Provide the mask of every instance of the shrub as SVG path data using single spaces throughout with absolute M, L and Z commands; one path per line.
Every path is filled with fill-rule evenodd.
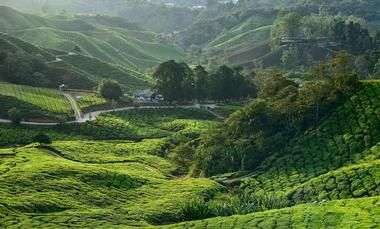
M 195 198 L 183 203 L 182 203 L 180 207 L 183 219 L 186 220 L 193 220 L 204 219 L 209 217 L 213 215 L 211 209 L 208 204 L 204 199 L 199 198 Z
M 32 140 L 34 141 L 32 142 L 39 143 L 41 147 L 44 144 L 51 144 L 52 142 L 49 136 L 46 135 L 42 133 L 40 133 L 38 134 L 35 136 L 34 136 Z
M 211 203 L 212 208 L 213 210 L 213 214 L 217 216 L 228 216 L 237 214 L 240 215 L 269 210 L 274 209 L 278 209 L 283 208 L 289 205 L 289 204 L 285 197 L 278 195 L 274 195 L 272 194 L 268 195 L 246 194 L 239 195 L 229 195 L 223 200 L 219 200 Z
M 184 220 L 192 220 L 203 219 L 209 217 L 221 216 L 242 215 L 251 213 L 264 211 L 274 209 L 278 209 L 283 208 L 289 206 L 289 202 L 287 200 L 284 196 L 272 194 L 268 195 L 244 194 L 234 195 L 230 194 L 220 199 L 207 202 L 205 200 L 197 198 L 189 200 L 181 205 L 181 210 Z
M 19 124 L 21 122 L 22 118 L 22 114 L 20 110 L 14 107 L 12 108 L 8 111 L 8 116 L 11 120 L 13 124 Z

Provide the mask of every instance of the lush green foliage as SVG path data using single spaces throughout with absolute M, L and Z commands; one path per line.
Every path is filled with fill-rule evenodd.
M 116 81 L 106 80 L 108 81 L 103 81 L 98 87 L 98 94 L 102 96 L 103 98 L 111 100 L 116 100 L 121 99 L 119 98 L 123 96 L 123 92 L 121 87 L 119 83 Z
M 221 127 L 203 135 L 200 143 L 196 147 L 196 156 L 194 156 L 193 173 L 203 175 L 215 175 L 221 172 L 231 172 L 239 170 L 249 170 L 254 168 L 273 153 L 278 151 L 285 147 L 291 139 L 311 127 L 313 123 L 317 125 L 322 117 L 326 116 L 337 106 L 341 104 L 360 88 L 356 73 L 351 71 L 346 55 L 341 54 L 335 59 L 323 66 L 328 67 L 328 74 L 312 73 L 318 80 L 310 82 L 304 87 L 299 89 L 297 84 L 280 76 L 275 75 L 267 79 L 259 95 L 263 98 L 254 100 L 248 105 L 230 116 L 226 122 Z
M 380 120 L 378 116 L 379 108 L 379 83 L 367 84 L 359 93 L 352 97 L 343 106 L 338 109 L 316 129 L 310 130 L 293 142 L 281 152 L 263 162 L 256 171 L 261 171 L 245 181 L 245 187 L 256 192 L 284 192 L 289 191 L 299 184 L 331 171 L 353 163 L 357 163 L 362 160 L 370 162 L 378 158 L 378 150 L 372 150 L 366 151 L 380 140 L 379 128 Z M 321 192 L 318 199 L 326 199 L 330 198 L 328 192 Z M 358 186 L 358 193 L 362 192 Z M 347 194 L 341 194 L 350 196 L 351 192 Z M 331 194 L 336 198 L 336 194 Z M 376 171 L 375 178 L 378 174 Z M 375 164 L 368 166 L 375 166 Z M 367 184 L 364 185 L 368 188 Z
M 39 143 L 41 146 L 45 144 L 51 144 L 52 142 L 50 138 L 50 137 L 45 134 L 41 133 L 40 133 L 36 135 L 35 135 L 32 140 L 33 140 L 34 143 Z
M 227 66 L 220 66 L 217 71 L 209 74 L 203 67 L 199 65 L 193 70 L 185 63 L 177 63 L 173 61 L 161 63 L 154 73 L 154 77 L 158 80 L 154 88 L 158 93 L 162 94 L 167 101 L 189 101 L 195 99 L 201 100 L 210 99 L 218 100 L 239 99 L 256 95 L 256 88 L 250 81 L 243 76 L 241 67 L 232 69 Z
M 22 115 L 21 111 L 14 107 L 7 111 L 8 115 L 8 116 L 12 122 L 12 123 L 17 125 L 18 123 L 19 125 L 22 120 Z
M 220 189 L 216 183 L 206 179 L 174 179 L 161 172 L 161 164 L 136 162 L 128 162 L 110 163 L 104 162 L 92 163 L 88 162 L 78 163 L 54 151 L 47 149 L 37 149 L 30 146 L 16 149 L 14 155 L 0 159 L 0 177 L 2 181 L 0 187 L 1 218 L 0 223 L 1 227 L 11 227 L 15 225 L 21 225 L 27 227 L 62 227 L 69 226 L 80 227 L 85 226 L 102 227 L 116 227 L 122 224 L 126 226 L 145 226 L 149 223 L 175 222 L 180 218 L 180 210 L 175 208 L 178 202 L 197 196 L 205 196 Z
M 0 46 L 5 52 L 0 55 L 0 59 L 1 71 L 5 74 L 1 74 L 0 79 L 21 84 L 28 84 L 42 86 L 57 87 L 62 84 L 69 85 L 70 88 L 91 90 L 100 82 L 104 79 L 115 79 L 122 83 L 124 87 L 129 89 L 142 88 L 149 86 L 148 79 L 143 75 L 137 72 L 120 66 L 107 63 L 95 58 L 71 52 L 70 53 L 53 50 L 44 50 L 24 41 L 8 35 L 0 33 Z M 41 81 L 36 79 L 31 75 L 36 72 L 42 72 L 46 79 Z M 9 66 L 12 72 L 8 72 L 8 59 L 9 61 Z M 17 65 L 21 59 L 24 63 L 21 65 Z M 27 69 L 19 68 L 22 66 Z M 13 73 L 17 73 L 14 77 Z M 20 78 L 25 80 L 20 81 Z
M 62 126 L 62 130 L 88 136 L 94 139 L 113 139 L 117 140 L 124 139 L 134 139 L 136 140 L 148 138 L 157 138 L 166 137 L 176 132 L 189 136 L 198 135 L 200 131 L 215 126 L 218 122 L 214 121 L 214 116 L 206 111 L 191 109 L 172 108 L 170 109 L 139 109 L 102 115 L 97 120 L 80 124 L 71 124 Z
M 13 107 L 14 107 L 20 110 L 23 118 L 39 118 L 43 117 L 57 119 L 66 119 L 70 117 L 73 112 L 70 104 L 68 100 L 61 94 L 57 91 L 52 89 L 41 88 L 26 86 L 16 85 L 4 83 L 0 83 L 0 100 L 2 107 L 0 114 L 3 117 L 8 117 L 7 111 Z
M 160 62 L 167 60 L 169 55 L 172 58 L 181 58 L 185 56 L 182 50 L 164 39 L 161 41 L 158 35 L 154 36 L 154 39 L 146 40 L 140 40 L 138 36 L 133 36 L 133 31 L 129 32 L 126 28 L 112 29 L 119 26 L 110 26 L 107 28 L 93 20 L 92 23 L 87 22 L 85 17 L 78 19 L 74 19 L 70 18 L 57 20 L 31 15 L 21 13 L 6 7 L 1 7 L 1 20 L 7 23 L 0 24 L 0 30 L 11 34 L 28 42 L 47 48 L 68 52 L 73 52 L 75 47 L 79 47 L 82 54 L 98 58 L 106 62 L 120 64 L 136 70 L 154 66 Z M 18 26 L 19 29 L 15 30 L 11 28 Z M 20 23 L 27 21 L 27 23 Z
M 103 115 L 94 121 L 82 123 L 60 125 L 56 127 L 48 128 L 31 127 L 25 126 L 14 127 L 10 125 L 0 125 L 0 145 L 3 146 L 18 144 L 29 144 L 33 142 L 32 137 L 41 132 L 46 133 L 53 141 L 60 140 L 141 140 L 147 138 L 151 139 L 169 137 L 167 142 L 170 146 L 172 144 L 176 145 L 184 141 L 198 137 L 200 133 L 219 124 L 215 119 L 214 115 L 206 111 L 195 109 L 167 108 L 169 109 L 143 109 L 131 110 Z
M 255 212 L 260 212 L 275 209 L 280 209 L 288 206 L 288 202 L 283 196 L 269 195 L 262 195 L 246 194 L 240 195 L 232 194 L 228 194 L 221 197 L 215 197 L 214 200 L 206 201 L 203 199 L 197 198 L 188 200 L 181 204 L 180 206 L 183 216 L 185 220 L 192 220 L 203 219 L 211 217 L 224 216 L 239 215 L 243 215 Z
M 337 228 L 368 228 L 377 227 L 380 222 L 377 216 L 380 214 L 379 197 L 363 198 L 342 200 L 319 204 L 315 204 L 299 205 L 294 207 L 271 211 L 267 211 L 241 216 L 221 217 L 197 221 L 186 222 L 181 224 L 164 226 L 160 228 L 202 228 L 206 227 L 215 228 L 269 228 L 274 227 L 293 228 L 291 227 L 302 228 L 308 227 L 313 228 L 326 228 L 330 227 Z

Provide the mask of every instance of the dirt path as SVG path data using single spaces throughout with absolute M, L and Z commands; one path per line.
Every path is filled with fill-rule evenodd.
M 77 122 L 81 122 L 82 121 L 82 117 L 80 109 L 78 106 L 77 102 L 75 100 L 71 95 L 67 93 L 63 93 L 63 94 L 69 101 L 73 110 L 74 110 L 75 116 L 75 118 Z

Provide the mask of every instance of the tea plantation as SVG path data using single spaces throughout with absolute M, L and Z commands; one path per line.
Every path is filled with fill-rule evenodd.
M 70 117 L 73 113 L 71 106 L 68 100 L 60 93 L 57 90 L 17 85 L 5 83 L 0 82 L 0 103 L 2 108 L 0 111 L 0 117 L 6 118 L 8 110 L 14 107 L 19 109 L 23 114 L 24 118 L 41 118 L 41 117 L 57 119 L 60 116 L 66 119 Z
M 41 146 L 34 144 L 16 148 L 5 148 L 0 151 L 0 217 L 0 227 L 13 227 L 17 225 L 25 228 L 32 227 L 94 227 L 145 226 L 158 224 L 179 222 L 183 218 L 178 204 L 190 198 L 201 196 L 207 198 L 225 189 L 212 180 L 173 176 L 177 166 L 165 157 L 169 144 L 175 144 L 171 139 L 178 135 L 195 134 L 219 123 L 208 111 L 175 108 L 171 109 L 133 110 L 103 115 L 98 121 L 58 127 L 47 129 L 31 128 L 20 126 L 15 128 L 9 125 L 0 125 L 0 136 L 13 135 L 13 139 L 23 139 L 24 143 L 13 142 L 13 144 L 26 144 L 31 142 L 31 136 L 43 131 L 54 140 L 52 144 Z M 89 139 L 100 138 L 100 132 L 94 132 L 94 128 L 80 133 L 77 128 L 85 130 L 92 126 L 106 131 L 102 138 L 119 140 L 95 141 Z M 135 133 L 148 137 L 138 142 L 124 139 L 136 138 Z M 1 145 L 12 145 L 12 139 L 8 139 L 8 143 L 1 138 Z M 112 130 L 120 130 L 119 135 L 108 135 Z M 147 132 L 149 124 L 152 125 L 153 132 Z M 116 128 L 121 123 L 128 127 Z M 157 139 L 157 133 L 165 137 Z
M 81 163 L 59 154 L 54 150 L 46 149 L 39 149 L 31 146 L 8 150 L 13 153 L 2 158 L 0 166 L 0 191 L 1 195 L 0 202 L 1 215 L 0 228 L 20 226 L 25 228 L 38 227 L 91 227 L 140 226 L 157 223 L 178 221 L 180 214 L 177 203 L 191 197 L 202 195 L 206 196 L 220 189 L 219 185 L 211 180 L 186 178 L 182 179 L 176 179 L 160 171 L 168 168 L 168 163 L 160 163 L 163 159 L 156 157 L 151 163 L 145 162 L 142 157 L 140 162 L 121 162 L 113 161 L 85 162 Z M 114 154 L 120 154 L 120 158 L 124 157 L 116 150 Z M 129 158 L 127 153 L 125 159 Z M 63 143 L 58 143 L 61 147 Z
M 215 115 L 206 110 L 177 108 L 159 109 L 140 109 L 104 114 L 94 121 L 83 123 L 61 125 L 49 128 L 35 128 L 23 126 L 0 125 L 0 145 L 4 146 L 0 152 L 0 227 L 45 228 L 84 227 L 109 228 L 348 228 L 375 228 L 379 225 L 380 203 L 379 195 L 380 179 L 380 82 L 364 83 L 364 87 L 318 126 L 309 130 L 293 141 L 282 151 L 268 158 L 249 174 L 227 174 L 218 176 L 219 183 L 211 179 L 186 177 L 180 174 L 178 165 L 168 155 L 171 149 L 185 142 L 195 142 L 199 134 L 220 124 Z M 270 196 L 277 196 L 271 201 L 283 201 L 282 205 L 273 203 L 272 207 L 263 202 L 260 211 L 251 214 L 222 217 L 207 213 L 210 209 L 201 204 L 192 206 L 200 212 L 205 211 L 205 220 L 189 221 L 183 206 L 194 198 L 202 199 L 209 203 L 219 203 L 227 195 L 234 195 L 239 190 L 250 195 L 265 196 L 270 200 Z M 33 144 L 32 136 L 41 132 L 46 133 L 53 140 L 52 144 L 45 145 Z M 225 105 L 214 111 L 222 115 L 228 115 L 231 111 L 238 109 L 240 105 Z
M 339 108 L 327 119 L 318 127 L 309 131 L 292 143 L 282 152 L 281 152 L 262 163 L 251 177 L 243 179 L 245 188 L 257 192 L 288 192 L 298 184 L 348 165 L 357 164 L 368 161 L 371 162 L 379 158 L 378 150 L 369 150 L 380 141 L 380 83 L 367 83 L 362 90 L 348 100 L 343 106 Z M 328 199 L 327 195 L 320 194 L 320 198 Z
M 366 228 L 378 228 L 380 221 L 379 217 L 380 213 L 380 197 L 371 197 L 373 198 L 351 199 L 332 201 L 327 203 L 315 204 L 298 205 L 294 207 L 277 210 L 267 211 L 248 215 L 219 218 L 191 222 L 187 222 L 182 224 L 165 226 L 161 228 L 244 228 L 304 228 L 355 228 L 359 229 Z

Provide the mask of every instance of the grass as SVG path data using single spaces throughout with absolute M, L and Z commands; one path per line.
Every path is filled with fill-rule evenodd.
M 92 111 L 112 109 L 112 105 L 111 102 L 103 98 L 98 96 L 95 92 L 87 91 L 83 91 L 71 90 L 69 92 L 72 97 L 76 99 L 77 104 L 81 110 L 82 114 L 85 114 Z
M 83 89 L 92 89 L 98 83 L 104 79 L 113 79 L 118 81 L 123 84 L 124 88 L 128 90 L 145 89 L 151 85 L 152 80 L 143 74 L 120 65 L 108 63 L 96 58 L 79 54 L 69 55 L 68 52 L 59 51 L 52 49 L 43 49 L 14 37 L 0 33 L 0 48 L 13 53 L 19 51 L 23 51 L 35 55 L 41 55 L 46 62 L 50 67 L 56 69 L 49 72 L 48 77 L 58 84 L 64 82 L 70 86 L 70 88 Z M 58 57 L 61 61 L 55 62 Z
M 176 133 L 181 133 L 186 135 L 197 134 L 201 131 L 219 124 L 216 120 L 214 116 L 205 110 L 174 108 L 169 108 L 167 109 L 143 109 L 131 110 L 120 112 L 104 114 L 94 121 L 80 124 L 72 124 L 67 126 L 66 129 L 71 132 L 86 135 L 98 140 L 110 139 L 117 140 L 127 139 L 132 140 L 136 140 L 148 138 L 160 138 L 167 137 Z
M 120 163 L 128 161 L 133 161 L 149 165 L 154 168 L 158 168 L 165 173 L 170 173 L 175 169 L 171 163 L 159 156 L 164 154 L 163 151 L 166 143 L 165 139 L 147 139 L 140 142 L 126 141 L 58 141 L 53 143 L 51 147 L 64 157 L 77 162 L 86 163 Z
M 82 163 L 70 160 L 58 155 L 53 151 L 38 149 L 30 146 L 16 149 L 16 156 L 0 159 L 0 177 L 2 181 L 0 185 L 0 207 L 5 210 L 0 211 L 5 220 L 0 220 L 0 227 L 11 227 L 17 225 L 21 225 L 25 227 L 80 227 L 84 225 L 94 227 L 109 227 L 135 225 L 144 226 L 164 221 L 173 222 L 178 221 L 179 213 L 175 208 L 177 202 L 193 196 L 202 195 L 218 190 L 219 186 L 213 181 L 202 179 L 174 179 L 165 175 L 158 169 L 147 164 L 139 162 L 113 163 Z M 65 144 L 61 141 L 58 145 Z M 154 165 L 160 168 L 159 164 Z
M 320 204 L 313 204 L 299 205 L 289 208 L 267 211 L 241 216 L 221 217 L 203 220 L 187 222 L 179 224 L 159 227 L 160 228 L 169 228 L 173 229 L 178 228 L 356 228 L 360 229 L 365 228 L 377 228 L 380 223 L 380 219 L 377 217 L 380 213 L 380 197 L 349 199 L 329 202 Z
M 229 52 L 234 52 L 243 48 L 253 46 L 257 46 L 268 40 L 270 36 L 270 30 L 271 26 L 275 19 L 274 15 L 253 15 L 235 26 L 229 30 L 222 33 L 213 40 L 208 43 L 205 48 L 205 51 L 212 52 L 221 50 Z
M 123 85 L 126 89 L 130 90 L 141 89 L 145 89 L 151 86 L 151 79 L 142 74 L 138 72 L 124 67 L 119 65 L 107 63 L 96 58 L 92 58 L 84 55 L 64 55 L 59 57 L 64 60 L 68 64 L 79 71 L 83 72 L 94 78 L 94 81 L 98 82 L 104 79 L 112 79 L 116 80 Z M 57 66 L 60 66 L 58 62 Z
M 55 127 L 46 128 L 31 126 L 17 126 L 5 124 L 0 124 L 0 146 L 19 145 L 26 145 L 32 143 L 32 138 L 38 133 L 42 132 L 46 134 L 55 141 L 88 140 L 137 140 L 165 138 L 167 142 L 172 138 L 194 138 L 207 129 L 215 126 L 220 123 L 214 119 L 214 116 L 206 111 L 193 109 L 169 108 L 171 109 L 141 109 L 105 114 L 101 116 L 95 121 L 88 122 L 77 124 L 60 125 Z
M 32 118 L 43 117 L 56 119 L 59 117 L 67 118 L 71 116 L 73 112 L 70 104 L 68 100 L 60 93 L 56 90 L 50 89 L 25 86 L 3 83 L 0 82 L 0 101 L 3 108 L 0 114 L 3 117 L 7 117 L 6 113 L 10 108 L 15 107 L 20 109 L 27 118 Z
M 81 47 L 83 54 L 94 57 L 106 62 L 122 65 L 129 69 L 140 70 L 154 66 L 168 59 L 181 59 L 185 57 L 184 51 L 172 43 L 161 38 L 157 35 L 143 31 L 130 31 L 127 29 L 108 27 L 98 23 L 94 20 L 83 18 L 58 19 L 46 18 L 21 13 L 6 7 L 0 7 L 2 13 L 0 17 L 0 31 L 6 32 L 11 34 L 26 41 L 45 48 L 54 49 L 68 52 L 72 51 L 75 46 Z
M 212 43 L 207 46 L 206 49 L 207 51 L 222 50 L 230 52 L 230 53 L 239 50 L 248 46 L 258 46 L 265 43 L 269 38 L 270 37 L 271 25 L 266 25 L 268 26 L 263 26 L 253 30 L 247 31 L 236 36 L 224 42 L 217 44 Z

